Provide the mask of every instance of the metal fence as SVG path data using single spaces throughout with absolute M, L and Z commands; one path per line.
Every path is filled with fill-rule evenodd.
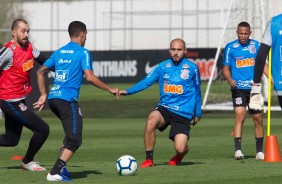
M 22 16 L 26 18 L 30 25 L 31 30 L 30 34 L 30 38 L 38 49 L 49 51 L 54 50 L 58 48 L 69 41 L 67 30 L 68 25 L 71 21 L 76 20 L 82 21 L 87 24 L 88 32 L 86 46 L 89 50 L 128 50 L 151 49 L 165 49 L 169 47 L 169 43 L 171 39 L 178 37 L 182 38 L 186 41 L 187 47 L 194 48 L 216 48 L 219 42 L 229 4 L 233 0 L 130 0 L 71 0 L 67 1 L 51 0 L 47 1 L 41 0 L 26 1 L 20 0 L 14 0 L 17 7 L 21 7 L 23 13 Z M 280 1 L 274 0 L 251 0 L 257 4 L 264 3 L 266 17 L 271 14 L 278 13 L 281 9 L 282 5 Z M 0 32 L 9 34 L 9 27 L 3 27 L 0 22 Z M 13 0 L 0 0 L 0 8 L 12 1 Z M 248 0 L 236 0 L 239 2 L 245 2 Z M 274 6 L 279 10 L 273 10 Z

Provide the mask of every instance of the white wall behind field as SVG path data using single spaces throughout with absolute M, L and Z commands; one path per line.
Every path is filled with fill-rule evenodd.
M 227 13 L 231 0 L 127 0 L 97 0 L 75 1 L 44 1 L 23 2 L 24 13 L 31 27 L 30 38 L 38 49 L 48 51 L 55 50 L 69 41 L 67 30 L 69 23 L 74 20 L 79 20 L 83 22 L 87 25 L 88 31 L 86 46 L 89 50 L 128 50 L 151 49 L 164 49 L 168 48 L 170 40 L 177 37 L 183 38 L 187 42 L 187 47 L 194 48 L 214 48 L 218 46 Z M 234 26 L 250 17 L 250 22 L 254 29 L 258 29 L 258 39 L 261 35 L 261 28 L 256 25 L 252 25 L 252 21 L 261 23 L 260 18 L 260 11 L 257 7 L 263 2 L 263 6 L 266 13 L 265 17 L 268 18 L 274 14 L 282 13 L 282 6 L 281 1 L 273 0 L 234 0 L 233 12 L 240 10 L 239 15 L 231 21 L 229 30 L 235 33 Z M 247 15 L 254 10 L 257 15 Z

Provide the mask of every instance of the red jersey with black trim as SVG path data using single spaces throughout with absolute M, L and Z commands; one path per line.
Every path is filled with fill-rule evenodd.
M 30 82 L 30 71 L 34 65 L 34 58 L 37 58 L 40 53 L 30 42 L 27 47 L 23 48 L 17 45 L 12 41 L 10 41 L 4 45 L 4 46 L 0 51 L 0 99 L 5 100 L 9 100 L 25 98 L 31 91 L 32 89 Z

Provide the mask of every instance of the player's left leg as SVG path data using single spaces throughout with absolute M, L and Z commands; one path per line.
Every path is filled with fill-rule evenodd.
M 176 153 L 177 154 L 173 156 L 168 163 L 170 165 L 175 166 L 173 165 L 178 165 L 186 154 L 188 153 L 189 149 L 188 145 L 187 144 L 189 138 L 190 128 L 190 124 L 191 120 L 187 118 L 181 116 L 174 113 L 171 113 L 171 118 L 170 120 L 171 124 L 171 128 L 169 136 L 170 139 L 174 141 L 174 146 Z
M 188 153 L 189 149 L 188 144 L 187 146 L 188 136 L 184 134 L 177 134 L 174 138 L 174 145 L 176 153 L 176 155 L 172 157 L 168 163 L 168 164 L 172 166 L 177 165 L 181 162 L 184 156 Z

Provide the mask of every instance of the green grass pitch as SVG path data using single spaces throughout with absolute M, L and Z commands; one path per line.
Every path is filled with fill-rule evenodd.
M 222 184 L 231 183 L 261 183 L 266 184 L 281 183 L 282 173 L 282 163 L 269 163 L 255 160 L 255 145 L 253 129 L 253 124 L 250 117 L 248 116 L 243 129 L 243 141 L 242 146 L 245 157 L 244 161 L 233 160 L 234 153 L 233 138 L 229 134 L 232 130 L 234 121 L 232 112 L 217 113 L 203 112 L 203 116 L 199 124 L 192 128 L 189 143 L 190 151 L 179 166 L 168 166 L 167 162 L 174 154 L 173 144 L 168 138 L 168 130 L 162 133 L 157 132 L 157 143 L 155 147 L 154 156 L 155 167 L 143 169 L 139 168 L 135 176 L 119 176 L 115 169 L 116 159 L 123 155 L 128 154 L 135 157 L 139 165 L 144 159 L 143 133 L 147 116 L 158 100 L 158 91 L 157 86 L 153 86 L 147 90 L 133 96 L 122 97 L 119 101 L 109 94 L 87 85 L 81 88 L 80 104 L 84 117 L 83 144 L 68 163 L 68 169 L 72 176 L 73 183 L 86 184 L 98 183 L 103 184 L 131 184 L 138 183 L 142 184 L 173 183 Z M 47 183 L 46 178 L 47 172 L 32 172 L 20 170 L 20 161 L 13 161 L 9 159 L 15 155 L 24 155 L 31 134 L 28 130 L 24 129 L 19 146 L 10 148 L 0 147 L 0 183 L 18 184 L 37 183 L 35 184 Z M 61 122 L 48 110 L 38 113 L 50 126 L 50 134 L 45 144 L 36 156 L 36 160 L 50 171 L 58 155 L 63 133 Z M 280 147 L 282 139 L 281 118 L 274 117 L 271 121 L 271 135 L 277 135 Z M 4 132 L 4 122 L 1 118 L 0 133 Z M 125 88 L 129 85 L 121 84 L 116 85 L 121 88 Z

